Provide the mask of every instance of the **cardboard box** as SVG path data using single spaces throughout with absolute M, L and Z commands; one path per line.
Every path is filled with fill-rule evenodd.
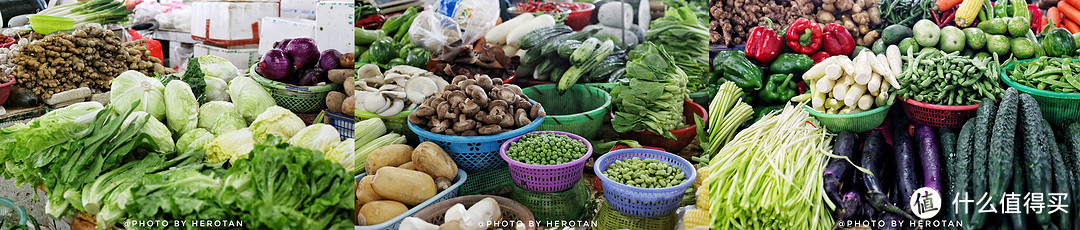
M 317 24 L 317 33 L 315 38 L 320 50 L 335 49 L 343 53 L 347 53 L 354 52 L 354 31 L 355 3 L 352 1 L 323 1 L 318 3 L 316 10 L 318 16 L 316 20 Z
M 257 44 L 259 40 L 259 28 L 258 24 L 263 17 L 277 17 L 279 13 L 279 4 L 275 2 L 195 2 L 190 5 L 192 10 L 191 23 L 191 37 L 196 40 L 224 46 L 237 46 Z
M 258 50 L 257 48 L 245 48 L 233 49 L 225 48 L 203 44 L 196 44 L 193 49 L 193 56 L 197 57 L 202 56 L 211 55 L 223 58 L 229 61 L 238 68 L 245 71 L 252 65 L 256 63 L 260 60 L 260 56 L 257 54 Z
M 316 34 L 316 22 L 313 20 L 289 18 L 267 17 L 262 19 L 260 25 L 261 29 L 258 51 L 259 54 L 264 54 L 272 48 L 274 43 L 286 38 L 295 38 L 302 37 L 315 38 Z
M 316 20 L 316 7 L 318 3 L 318 0 L 281 0 L 280 5 L 280 17 L 287 18 L 300 18 L 312 20 Z

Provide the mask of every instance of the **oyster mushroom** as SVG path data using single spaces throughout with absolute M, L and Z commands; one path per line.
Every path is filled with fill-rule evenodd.
M 360 79 L 364 79 L 375 78 L 382 79 L 383 75 L 379 68 L 376 64 L 366 64 L 357 69 L 357 75 Z
M 399 99 L 400 100 L 394 100 L 391 106 L 387 109 L 379 113 L 380 114 L 377 115 L 386 117 L 387 116 L 392 116 L 403 111 L 404 107 L 404 101 Z
M 380 112 L 384 107 L 388 107 L 391 102 L 385 98 L 376 94 L 375 96 L 369 96 L 365 97 L 362 104 L 364 105 L 364 110 L 369 112 L 376 113 Z
M 429 96 L 437 91 L 437 85 L 434 81 L 429 78 L 425 78 L 415 78 L 408 81 L 405 86 L 405 91 L 407 94 L 407 98 L 413 103 L 421 103 L 423 99 Z

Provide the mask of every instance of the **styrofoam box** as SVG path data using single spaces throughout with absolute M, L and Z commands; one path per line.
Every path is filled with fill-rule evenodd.
M 257 48 L 246 48 L 232 49 L 202 44 L 196 44 L 193 49 L 193 56 L 197 57 L 202 56 L 211 55 L 223 58 L 229 61 L 238 68 L 242 70 L 245 70 L 260 60 L 260 56 L 257 54 L 258 50 Z
M 209 39 L 211 43 L 230 45 L 245 45 L 257 43 L 258 24 L 263 17 L 277 17 L 279 13 L 279 4 L 275 2 L 195 2 L 190 5 L 192 10 L 191 23 L 191 34 L 194 39 L 199 40 Z
M 318 3 L 316 10 L 318 16 L 316 20 L 317 26 L 317 30 L 315 38 L 320 50 L 335 49 L 343 53 L 351 53 L 354 49 L 354 25 L 355 3 L 352 1 L 323 1 Z
M 280 17 L 287 18 L 302 18 L 306 19 L 315 20 L 316 18 L 316 7 L 318 3 L 318 0 L 280 0 Z
M 258 51 L 259 54 L 264 54 L 272 48 L 274 43 L 286 38 L 294 38 L 303 37 L 314 38 L 316 35 L 316 22 L 312 20 L 293 18 L 266 17 L 262 19 L 260 25 L 261 29 Z

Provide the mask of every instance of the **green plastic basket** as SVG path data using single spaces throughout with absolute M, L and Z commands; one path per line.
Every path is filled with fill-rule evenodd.
M 543 104 L 548 116 L 538 127 L 537 131 L 561 131 L 575 134 L 587 139 L 593 139 L 599 131 L 609 110 L 611 99 L 608 93 L 598 88 L 577 84 L 564 92 L 559 92 L 555 84 L 542 84 L 523 89 L 524 94 L 539 103 Z
M 255 70 L 259 63 L 254 63 L 246 73 L 267 90 L 278 105 L 297 113 L 311 113 L 318 112 L 327 108 L 325 100 L 328 93 L 342 86 L 340 83 L 334 83 L 318 86 L 300 86 L 267 79 L 258 74 Z
M 568 190 L 560 192 L 547 193 L 543 193 L 531 191 L 515 186 L 513 192 L 508 197 L 523 204 L 532 212 L 537 221 L 555 221 L 578 220 L 582 217 L 583 211 L 586 206 L 587 202 L 590 202 L 589 195 L 589 187 L 582 178 L 575 186 Z
M 615 87 L 619 85 L 619 83 L 585 83 L 582 85 L 588 86 L 595 87 L 600 89 L 606 92 L 610 93 Z
M 505 195 L 511 193 L 512 187 L 516 187 L 511 177 L 508 166 L 505 166 L 501 168 L 484 172 L 475 172 L 471 173 L 468 179 L 461 187 L 458 192 L 458 196 L 475 195 Z
M 406 136 L 410 140 L 417 140 L 416 135 L 409 129 L 408 124 L 407 118 L 409 114 L 411 114 L 412 110 L 404 111 L 389 117 L 380 116 L 374 113 L 371 113 L 366 111 L 356 110 L 353 114 L 360 120 L 364 120 L 374 118 L 379 118 L 383 121 L 386 126 L 387 130 L 396 133 Z
M 677 213 L 673 213 L 667 216 L 649 218 L 637 217 L 624 214 L 612 208 L 605 202 L 601 202 L 599 210 L 595 217 L 596 225 L 596 229 L 602 230 L 625 229 L 639 229 L 646 230 L 675 229 Z
M 1029 94 L 1037 101 L 1043 116 L 1049 122 L 1054 125 L 1059 126 L 1075 122 L 1080 122 L 1080 93 L 1065 93 L 1039 89 L 1024 85 L 1012 80 L 1005 69 L 1012 67 L 1014 63 L 1010 63 L 1002 67 L 1001 74 L 1002 81 L 1007 85 L 1016 89 L 1021 92 Z M 1035 59 L 1027 59 L 1025 60 L 1020 60 L 1021 63 L 1030 61 Z
M 890 103 L 885 106 L 881 106 L 872 110 L 850 114 L 830 114 L 819 112 L 809 107 L 803 107 L 808 113 L 814 117 L 831 132 L 838 133 L 848 131 L 859 133 L 869 131 L 881 125 L 885 119 L 893 103 Z

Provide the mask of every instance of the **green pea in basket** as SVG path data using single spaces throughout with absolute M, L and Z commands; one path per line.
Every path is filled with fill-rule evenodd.
M 246 73 L 250 76 L 270 93 L 276 104 L 296 113 L 315 113 L 327 108 L 325 100 L 328 93 L 343 86 L 338 83 L 332 83 L 324 85 L 314 86 L 300 86 L 277 81 L 265 78 L 258 74 L 256 70 L 258 63 L 254 63 Z

